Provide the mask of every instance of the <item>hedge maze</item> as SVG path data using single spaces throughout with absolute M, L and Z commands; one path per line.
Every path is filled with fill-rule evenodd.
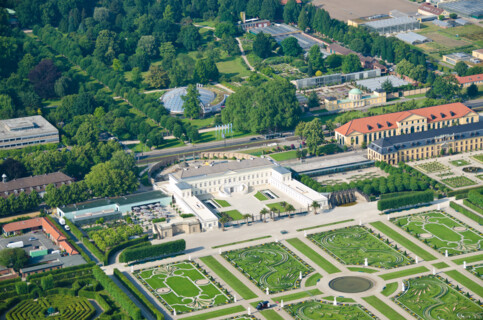
M 95 314 L 95 309 L 91 303 L 85 298 L 59 295 L 52 295 L 47 297 L 36 300 L 24 300 L 7 313 L 6 318 L 8 320 L 24 320 L 43 319 L 47 318 L 47 310 L 51 307 L 55 313 L 48 317 L 50 319 L 75 320 L 86 320 L 91 318 Z
M 345 320 L 356 320 L 373 319 L 373 315 L 363 307 L 359 305 L 339 305 L 335 306 L 331 303 L 319 301 L 306 301 L 294 304 L 289 304 L 283 308 L 296 319 L 299 320 L 315 320 L 322 319 Z
M 272 242 L 263 245 L 253 246 L 237 250 L 228 251 L 223 253 L 223 257 L 244 273 L 247 277 L 261 289 L 265 291 L 267 287 L 270 293 L 280 292 L 300 287 L 300 274 L 302 274 L 302 278 L 306 276 L 314 270 L 311 267 L 287 248 L 281 244 Z
M 135 271 L 134 274 L 149 291 L 159 298 L 162 303 L 170 310 L 176 310 L 177 314 L 195 311 L 229 303 L 232 299 L 231 295 L 210 277 L 206 273 L 201 267 L 192 262 L 179 262 L 160 266 L 153 268 Z
M 390 245 L 377 236 L 373 234 L 371 230 L 364 227 L 356 226 L 340 229 L 309 235 L 308 238 L 324 250 L 341 262 L 347 265 L 364 265 L 364 259 L 368 258 L 368 266 L 388 269 L 403 266 L 413 263 L 413 259 Z
M 390 220 L 395 224 L 433 248 L 443 254 L 448 250 L 448 255 L 456 255 L 479 251 L 483 242 L 483 236 L 472 228 L 451 216 L 440 211 L 432 211 L 424 213 L 405 216 Z
M 472 299 L 463 295 L 458 286 L 454 287 L 441 278 L 436 276 L 424 276 L 407 280 L 406 283 L 407 290 L 397 295 L 394 299 L 397 304 L 404 308 L 414 316 L 418 318 L 427 319 L 483 319 L 483 308 Z

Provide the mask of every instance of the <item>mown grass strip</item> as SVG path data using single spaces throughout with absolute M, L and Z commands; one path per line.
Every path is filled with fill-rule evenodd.
M 383 279 L 386 280 L 390 280 L 402 277 L 404 277 L 412 275 L 429 271 L 426 267 L 422 266 L 414 268 L 413 268 L 394 272 L 381 275 L 379 276 Z
M 312 290 L 303 291 L 287 295 L 272 298 L 275 300 L 278 301 L 284 300 L 282 301 L 286 302 L 296 300 L 304 298 L 322 294 L 322 292 L 318 289 L 310 289 Z
M 394 293 L 397 289 L 398 287 L 398 283 L 396 282 L 391 282 L 393 283 L 388 283 L 384 288 L 381 293 L 385 296 L 389 296 Z
M 261 314 L 268 320 L 284 320 L 284 318 L 278 314 L 275 310 L 269 309 L 270 310 L 261 311 Z
M 208 256 L 200 259 L 203 263 L 211 269 L 233 289 L 244 299 L 247 300 L 257 297 L 257 295 L 252 291 L 244 284 L 237 278 L 227 269 L 212 256 Z
M 453 279 L 462 285 L 481 297 L 483 296 L 483 288 L 480 284 L 475 282 L 456 270 L 452 270 L 450 271 L 444 272 Z
M 483 261 L 483 254 L 477 254 L 479 255 L 475 255 L 463 258 L 460 258 L 452 260 L 455 263 L 459 265 L 462 265 L 466 260 L 466 263 L 471 263 L 476 262 Z
M 450 266 L 444 262 L 440 262 L 438 263 L 432 264 L 435 268 L 440 269 L 446 268 Z
M 437 258 L 431 254 L 420 247 L 411 241 L 406 238 L 405 237 L 382 222 L 378 221 L 370 224 L 381 232 L 385 234 L 421 258 L 427 261 L 431 261 Z
M 214 249 L 229 246 L 244 243 L 264 239 L 272 237 L 269 235 L 267 236 L 265 236 L 254 238 L 241 241 L 234 242 L 221 245 L 213 246 L 212 249 Z
M 302 231 L 314 229 L 323 227 L 328 226 L 344 223 L 354 221 L 354 219 L 348 219 L 346 220 L 340 221 L 327 224 L 320 225 L 308 227 L 306 228 L 297 229 L 296 231 Z
M 372 273 L 376 273 L 380 271 L 381 270 L 376 270 L 367 268 L 359 267 L 348 267 L 347 269 L 351 271 L 357 272 Z
M 180 319 L 187 320 L 206 320 L 228 315 L 245 311 L 245 307 L 238 305 L 240 306 L 236 306 L 228 308 L 205 313 L 203 314 L 186 317 Z
M 308 287 L 315 286 L 317 283 L 322 277 L 323 276 L 318 273 L 315 273 L 309 277 L 305 283 L 305 286 Z
M 348 302 L 355 302 L 355 300 L 351 298 L 339 297 L 341 296 L 337 297 L 337 302 L 341 303 Z M 332 301 L 334 300 L 334 296 L 327 296 L 325 297 L 321 298 L 328 301 Z
M 287 240 L 288 243 L 294 247 L 308 258 L 318 265 L 320 267 L 330 274 L 340 272 L 340 270 L 319 254 L 308 246 L 301 240 L 297 238 L 292 238 Z
M 389 319 L 392 320 L 407 320 L 381 300 L 375 296 L 370 296 L 368 297 L 363 297 L 362 299 L 364 300 L 384 315 Z

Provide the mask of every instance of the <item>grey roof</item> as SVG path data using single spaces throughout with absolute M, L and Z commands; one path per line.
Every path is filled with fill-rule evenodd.
M 184 104 L 182 97 L 187 95 L 187 88 L 182 86 L 182 88 L 178 88 L 171 90 L 163 95 L 160 99 L 161 99 L 166 109 L 173 113 L 184 113 L 183 103 Z M 216 97 L 215 93 L 209 90 L 202 88 L 197 88 L 199 93 L 199 98 L 203 107 L 207 107 L 209 105 L 214 101 Z
M 382 89 L 382 84 L 387 80 L 391 81 L 392 84 L 395 88 L 410 84 L 406 81 L 402 79 L 392 75 L 388 75 L 390 76 L 386 76 L 369 79 L 355 81 L 358 86 L 364 87 L 371 91 L 375 91 L 381 89 Z
M 420 132 L 389 137 L 376 140 L 369 145 L 369 148 L 381 154 L 389 154 L 397 152 L 399 150 L 410 149 L 419 146 L 427 146 L 434 145 L 436 137 L 448 135 L 454 135 L 454 139 L 457 140 L 467 139 L 474 136 L 483 136 L 483 127 L 481 123 L 478 122 L 464 125 L 456 125 L 448 127 Z
M 83 257 L 79 254 L 75 255 L 70 255 L 62 257 L 60 259 L 63 264 L 63 266 L 64 268 L 79 265 L 87 263 L 86 262 Z
M 363 24 L 371 28 L 377 29 L 381 28 L 390 27 L 396 26 L 404 24 L 415 23 L 418 21 L 413 18 L 409 18 L 411 17 L 403 16 L 405 17 L 400 17 L 388 19 L 373 21 L 365 23 Z
M 185 179 L 189 178 L 220 174 L 225 173 L 231 171 L 237 171 L 266 166 L 273 166 L 272 162 L 266 159 L 260 158 L 253 158 L 249 160 L 232 161 L 224 162 L 219 162 L 208 165 L 197 167 L 191 167 L 184 170 L 180 170 L 175 174 L 178 178 Z
M 40 115 L 27 117 L 10 119 L 6 120 L 0 120 L 0 141 L 15 138 L 21 137 L 25 138 L 26 137 L 47 135 L 58 134 L 58 130 L 44 118 Z
M 251 29 L 249 33 L 257 34 L 261 32 L 269 34 L 279 43 L 285 39 L 289 37 L 293 37 L 297 39 L 299 44 L 303 49 L 307 51 L 314 45 L 322 46 L 320 43 L 313 39 L 302 33 L 302 31 L 292 26 L 285 24 L 276 24 L 265 27 L 259 27 Z
M 432 40 L 426 37 L 413 32 L 408 32 L 406 33 L 400 33 L 396 35 L 396 39 L 397 38 L 407 43 L 411 44 L 429 42 L 427 41 L 432 41 Z
M 475 17 L 479 17 L 483 16 L 483 0 L 464 0 L 466 1 L 447 2 L 439 4 L 438 7 L 446 10 L 452 12 L 458 13 L 463 15 Z
M 464 25 L 470 24 L 470 22 L 462 18 L 458 18 L 453 21 L 456 22 L 458 24 L 463 26 Z
M 73 181 L 73 178 L 70 177 L 61 172 L 57 172 L 53 173 L 34 176 L 7 181 L 6 183 L 0 182 L 0 192 L 13 192 L 14 190 L 18 190 L 23 189 L 27 191 L 27 189 L 34 188 L 38 186 L 42 187 L 40 191 L 43 191 L 43 185 L 47 185 L 52 184 L 57 185 L 63 182 Z M 8 178 L 8 171 L 7 173 L 6 173 Z
M 31 267 L 28 267 L 20 269 L 20 273 L 26 273 L 43 270 L 50 268 L 62 266 L 64 264 L 61 262 L 51 262 L 53 263 L 48 263 L 35 266 Z
M 272 169 L 281 174 L 284 174 L 291 173 L 291 171 L 284 167 L 280 166 L 276 166 Z
M 183 181 L 181 182 L 179 182 L 175 185 L 181 190 L 187 190 L 191 189 L 191 185 L 190 185 L 187 183 Z
M 448 28 L 448 27 L 452 27 L 452 26 L 449 22 L 445 21 L 437 20 L 432 20 L 432 23 L 438 26 Z

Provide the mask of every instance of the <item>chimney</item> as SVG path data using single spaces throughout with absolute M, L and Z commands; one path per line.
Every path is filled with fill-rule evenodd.
M 4 172 L 4 174 L 2 174 L 2 182 L 5 183 L 7 182 L 7 176 Z

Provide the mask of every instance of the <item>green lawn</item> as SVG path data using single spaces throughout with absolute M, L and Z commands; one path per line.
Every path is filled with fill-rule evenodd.
M 380 275 L 381 278 L 385 280 L 390 280 L 402 277 L 404 277 L 412 275 L 429 271 L 426 267 L 422 266 L 414 268 L 412 268 L 408 269 Z
M 483 286 L 482 286 L 478 283 L 477 283 L 470 279 L 460 272 L 456 270 L 446 271 L 445 273 L 459 283 L 481 297 L 483 296 Z
M 422 164 L 421 164 L 417 166 L 416 167 L 427 173 L 431 173 L 449 170 L 449 167 L 446 166 L 436 161 L 431 162 Z
M 320 267 L 330 274 L 340 272 L 340 270 L 328 261 L 307 245 L 301 240 L 297 238 L 287 239 L 287 242 Z
M 476 262 L 483 261 L 483 254 L 477 254 L 479 255 L 474 255 L 469 257 L 456 259 L 452 260 L 455 263 L 459 265 L 463 265 L 464 261 L 466 261 L 466 263 L 471 263 Z
M 380 271 L 381 270 L 376 270 L 368 268 L 362 267 L 348 267 L 347 269 L 351 271 L 357 272 L 370 273 L 376 273 Z
M 199 310 L 208 307 L 212 307 L 225 304 L 232 301 L 232 297 L 222 289 L 220 285 L 209 279 L 206 273 L 203 269 L 193 262 L 180 262 L 136 271 L 134 274 L 143 285 L 147 288 L 171 310 L 175 310 L 179 314 Z
M 405 320 L 405 318 L 398 313 L 381 300 L 375 296 L 371 296 L 367 297 L 363 297 L 363 301 L 364 300 L 388 318 L 388 319 L 393 320 Z
M 277 301 L 281 301 L 282 300 L 285 302 L 287 302 L 304 298 L 308 297 L 312 297 L 323 293 L 318 289 L 310 289 L 312 290 L 303 291 L 287 295 L 274 297 L 273 299 Z
M 483 154 L 478 154 L 480 155 L 476 155 L 472 156 L 472 158 L 481 163 L 483 163 Z
M 228 215 L 230 217 L 235 221 L 244 219 L 243 214 L 242 214 L 237 210 L 230 210 L 228 211 L 222 212 Z
M 257 297 L 257 295 L 252 291 L 236 277 L 227 269 L 212 256 L 208 256 L 200 258 L 200 259 L 204 264 L 214 272 L 230 286 L 234 290 L 244 299 L 247 300 Z
M 276 212 L 278 211 L 282 213 L 283 212 L 285 212 L 285 210 L 284 206 L 282 202 L 280 202 L 276 203 L 266 204 L 266 206 L 270 209 L 274 210 Z
M 403 235 L 383 223 L 384 222 L 379 221 L 377 222 L 371 223 L 371 225 L 381 232 L 385 234 L 415 254 L 419 257 L 427 261 L 431 261 L 437 259 L 434 256 L 406 238 Z
M 262 311 L 261 312 L 261 313 L 265 319 L 270 320 L 283 320 L 284 318 L 278 314 L 275 310 L 271 309 L 266 310 Z
M 443 262 L 438 262 L 440 263 L 431 264 L 437 269 L 441 269 L 449 267 L 449 265 L 447 263 Z
M 201 119 L 189 119 L 185 118 L 181 119 L 182 122 L 186 124 L 189 124 L 199 129 L 211 127 L 214 125 L 214 116 L 210 117 L 208 117 Z
M 469 161 L 462 159 L 460 160 L 456 160 L 450 161 L 451 164 L 458 167 L 461 166 L 469 165 L 470 163 Z
M 279 153 L 271 154 L 270 157 L 276 161 L 283 161 L 295 159 L 297 158 L 296 150 L 292 150 L 288 151 Z
M 382 291 L 381 293 L 385 296 L 389 296 L 395 292 L 397 290 L 398 286 L 398 282 L 393 282 L 386 284 L 386 285 Z
M 254 196 L 260 201 L 268 200 L 268 196 L 267 198 L 263 193 L 262 194 L 259 190 Z
M 443 254 L 447 250 L 449 255 L 455 255 L 468 253 L 480 250 L 480 243 L 483 243 L 483 236 L 475 231 L 471 230 L 469 226 L 457 220 L 453 217 L 441 211 L 430 211 L 424 213 L 409 215 L 391 219 L 393 223 L 413 236 L 419 239 L 429 246 Z
M 348 220 L 339 221 L 331 223 L 319 225 L 308 227 L 295 230 L 297 231 L 304 231 L 319 228 L 327 226 L 329 226 L 344 223 L 354 221 L 354 219 L 346 219 Z
M 269 289 L 269 292 L 274 293 L 288 290 L 300 287 L 301 281 L 300 274 L 304 277 L 313 272 L 313 268 L 302 260 L 282 244 L 278 242 L 274 242 L 225 252 L 221 255 L 230 262 L 233 266 L 242 270 L 246 276 L 262 290 Z
M 309 235 L 308 239 L 330 254 L 342 263 L 348 265 L 364 265 L 364 259 L 368 260 L 368 266 L 387 269 L 408 265 L 413 263 L 413 259 L 405 255 L 392 246 L 380 239 L 367 228 L 359 226 L 350 227 L 323 232 Z
M 222 207 L 224 208 L 225 207 L 230 207 L 231 205 L 230 203 L 225 200 L 214 199 L 214 201 Z
M 213 246 L 212 248 L 214 249 L 229 246 L 237 244 L 244 243 L 264 239 L 272 237 L 269 234 L 268 236 L 264 236 L 250 239 L 234 242 L 229 243 L 221 245 Z
M 347 302 L 354 303 L 355 301 L 354 299 L 350 298 L 340 297 L 340 296 L 336 299 L 338 303 L 342 303 Z M 334 298 L 334 296 L 325 296 L 327 297 L 323 297 L 322 299 L 333 302 Z
M 464 176 L 456 176 L 458 177 L 454 177 L 443 179 L 440 181 L 452 188 L 458 188 L 470 186 L 478 184 L 472 180 Z
M 286 305 L 284 308 L 294 319 L 313 320 L 325 319 L 338 320 L 356 319 L 359 320 L 371 320 L 373 315 L 369 313 L 366 309 L 359 305 L 350 305 L 346 304 L 334 306 L 331 302 L 317 301 L 305 301 L 299 303 Z
M 228 315 L 245 311 L 245 307 L 238 305 L 240 306 L 236 306 L 228 308 L 218 310 L 198 315 L 181 318 L 183 320 L 206 320 L 215 318 Z
M 216 63 L 218 69 L 220 73 L 225 75 L 228 77 L 238 76 L 242 77 L 246 77 L 251 75 L 251 73 L 243 63 L 243 59 L 239 56 L 235 56 L 237 57 L 230 57 L 226 58 L 221 61 Z
M 322 277 L 323 276 L 318 273 L 315 273 L 309 277 L 305 283 L 305 287 L 309 287 L 314 286 L 317 284 L 318 280 L 320 280 Z

